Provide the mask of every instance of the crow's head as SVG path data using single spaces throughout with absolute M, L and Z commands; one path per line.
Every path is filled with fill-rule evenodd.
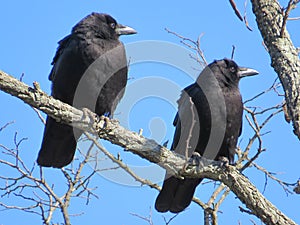
M 121 35 L 126 35 L 133 34 L 137 33 L 133 28 L 119 24 L 117 22 L 114 18 L 107 14 L 93 12 L 80 21 L 79 23 L 75 25 L 72 31 L 72 33 L 84 33 L 91 32 L 98 37 L 104 39 L 117 39 Z
M 248 76 L 252 76 L 258 74 L 258 71 L 255 70 L 250 68 L 243 67 L 239 67 L 233 60 L 227 59 L 226 58 L 221 60 L 216 60 L 212 63 L 208 65 L 209 68 L 213 73 L 219 82 L 223 83 L 226 86 L 238 86 L 239 80 L 244 77 Z

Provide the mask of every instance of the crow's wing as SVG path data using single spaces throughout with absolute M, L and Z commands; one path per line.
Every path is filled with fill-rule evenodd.
M 196 82 L 195 83 L 184 89 L 178 102 L 178 112 L 176 115 L 173 123 L 176 128 L 171 149 L 177 153 L 186 156 L 188 159 L 196 149 L 201 153 L 201 146 L 205 146 L 207 138 L 207 134 L 203 133 L 201 137 L 200 137 L 200 132 L 206 132 L 204 128 L 201 129 L 200 122 L 205 127 L 204 121 L 209 126 L 210 124 L 209 119 L 202 118 L 210 114 L 206 109 L 201 107 L 207 107 L 207 102 L 204 94 Z M 202 179 L 191 179 L 187 178 L 183 180 L 176 178 L 170 174 L 166 174 L 162 189 L 156 200 L 155 206 L 158 211 L 163 212 L 170 211 L 175 213 L 180 212 L 186 208 L 190 203 L 193 197 L 196 188 Z M 201 138 L 202 142 L 198 139 Z

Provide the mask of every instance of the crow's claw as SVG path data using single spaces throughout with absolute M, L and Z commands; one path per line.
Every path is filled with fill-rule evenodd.
M 189 164 L 195 166 L 199 166 L 201 159 L 201 155 L 197 152 L 193 152 L 189 160 Z

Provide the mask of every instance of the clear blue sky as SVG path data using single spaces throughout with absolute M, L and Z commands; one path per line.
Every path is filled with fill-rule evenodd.
M 185 56 L 176 54 L 178 50 L 186 51 L 180 47 L 179 39 L 166 32 L 163 28 L 167 28 L 191 39 L 196 39 L 200 33 L 204 33 L 201 42 L 207 61 L 231 56 L 232 45 L 236 45 L 235 58 L 237 64 L 254 68 L 260 72 L 259 76 L 242 80 L 240 86 L 243 98 L 247 99 L 270 87 L 276 76 L 270 65 L 270 59 L 262 44 L 262 39 L 256 25 L 250 3 L 247 8 L 248 21 L 254 32 L 248 31 L 238 19 L 227 1 L 170 1 L 91 1 L 68 0 L 62 1 L 21 1 L 11 0 L 2 3 L 0 18 L 1 33 L 0 44 L 0 69 L 16 77 L 24 73 L 23 81 L 31 85 L 33 81 L 39 82 L 43 90 L 50 93 L 50 83 L 47 78 L 51 68 L 51 62 L 57 47 L 57 42 L 69 33 L 71 29 L 79 20 L 93 11 L 109 13 L 120 23 L 131 26 L 137 30 L 138 34 L 121 38 L 128 50 L 128 57 L 147 57 L 143 62 L 135 63 L 130 67 L 128 87 L 126 94 L 116 113 L 122 124 L 132 130 L 137 131 L 143 127 L 145 137 L 150 137 L 161 143 L 167 140 L 171 142 L 174 129 L 172 123 L 176 110 L 175 102 L 179 95 L 179 90 L 193 82 L 193 78 L 198 74 L 197 70 L 182 71 L 183 68 L 192 68 L 196 63 Z M 134 213 L 147 217 L 151 206 L 154 225 L 164 224 L 163 217 L 171 218 L 172 214 L 158 214 L 153 207 L 158 191 L 134 185 L 120 174 L 112 173 L 94 177 L 93 185 L 99 187 L 96 191 L 100 199 L 93 199 L 87 207 L 82 200 L 71 202 L 70 214 L 85 213 L 71 218 L 72 224 L 148 224 L 129 213 Z M 272 131 L 263 137 L 266 150 L 260 157 L 257 162 L 271 172 L 279 172 L 278 178 L 293 184 L 299 177 L 299 142 L 293 134 L 291 126 L 285 122 L 281 112 L 268 124 L 264 131 Z M 35 112 L 21 101 L 0 91 L 0 100 L 2 108 L 0 116 L 0 127 L 11 120 L 16 122 L 0 134 L 0 144 L 12 147 L 14 131 L 18 131 L 18 137 L 28 137 L 27 141 L 22 145 L 23 157 L 30 166 L 35 159 L 41 143 L 43 127 Z M 265 193 L 266 197 L 281 210 L 297 222 L 300 223 L 299 204 L 299 196 L 293 195 L 287 196 L 280 186 L 269 179 Z M 221 207 L 219 215 L 220 224 L 252 224 L 249 219 L 257 220 L 253 217 L 240 213 L 238 207 L 244 205 L 231 193 Z M 147 177 L 160 178 L 164 172 L 131 154 L 108 144 L 104 145 L 115 154 L 120 151 L 123 160 L 139 172 Z M 40 224 L 41 220 L 38 216 L 14 211 L 0 211 L 0 224 Z M 189 208 L 178 216 L 171 224 L 203 224 L 203 210 L 192 203 Z M 245 174 L 262 191 L 265 183 L 264 174 L 251 167 Z M 271 93 L 252 104 L 255 106 L 266 107 L 283 101 L 276 94 Z M 289 21 L 288 28 L 295 46 L 300 46 L 299 21 Z M 212 184 L 199 186 L 195 195 L 204 201 L 210 196 Z M 244 120 L 244 130 L 240 139 L 242 148 L 246 144 L 252 131 Z M 58 170 L 50 169 L 49 172 L 57 186 L 61 185 L 62 181 Z M 160 62 L 149 62 L 151 57 L 146 54 L 151 50 L 155 57 L 165 56 Z M 25 204 L 12 197 L 0 200 L 8 204 Z M 300 16 L 300 9 L 292 11 L 292 16 Z M 237 5 L 243 14 L 244 6 L 243 1 Z M 151 44 L 145 49 L 136 42 Z M 256 147 L 250 150 L 251 155 L 256 154 Z M 180 65 L 170 65 L 175 59 Z M 2 173 L 10 173 L 1 168 Z M 162 43 L 162 48 L 155 48 Z M 289 1 L 281 1 L 283 5 Z M 173 52 L 167 51 L 170 47 Z M 61 217 L 56 217 L 59 222 Z

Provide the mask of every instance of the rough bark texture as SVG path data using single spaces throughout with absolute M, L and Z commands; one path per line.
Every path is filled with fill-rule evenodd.
M 34 87 L 30 87 L 22 82 L 15 78 L 10 76 L 2 71 L 0 71 L 0 89 L 5 92 L 13 96 L 17 97 L 29 105 L 36 108 L 41 110 L 52 117 L 58 121 L 62 121 L 65 123 L 69 124 L 73 121 L 79 123 L 78 125 L 85 129 L 85 126 L 90 125 L 84 121 L 80 121 L 83 117 L 83 112 L 71 106 L 53 98 L 40 90 L 38 83 L 34 82 Z
M 277 0 L 251 0 L 258 27 L 260 31 L 271 58 L 271 64 L 281 81 L 285 92 L 285 97 L 287 105 L 288 113 L 293 123 L 294 131 L 295 135 L 300 139 L 300 67 L 300 63 L 297 50 L 293 44 L 287 31 L 283 24 L 284 18 L 283 11 Z
M 34 89 L 1 71 L 0 72 L 0 89 L 22 100 L 31 106 L 39 109 L 56 119 L 88 132 L 97 133 L 100 138 L 107 140 L 114 144 L 118 145 L 139 156 L 159 165 L 180 177 L 188 177 L 199 178 L 204 177 L 220 181 L 227 185 L 244 204 L 259 218 L 266 224 L 284 224 L 289 225 L 296 224 L 279 210 L 261 194 L 253 184 L 234 167 L 230 166 L 221 166 L 219 162 L 209 160 L 202 158 L 196 166 L 191 162 L 186 162 L 185 158 L 172 152 L 164 147 L 158 144 L 153 140 L 147 139 L 137 133 L 127 130 L 119 125 L 118 121 L 105 118 L 101 118 L 93 123 L 93 118 L 84 117 L 83 112 L 53 98 L 40 90 L 36 82 Z

